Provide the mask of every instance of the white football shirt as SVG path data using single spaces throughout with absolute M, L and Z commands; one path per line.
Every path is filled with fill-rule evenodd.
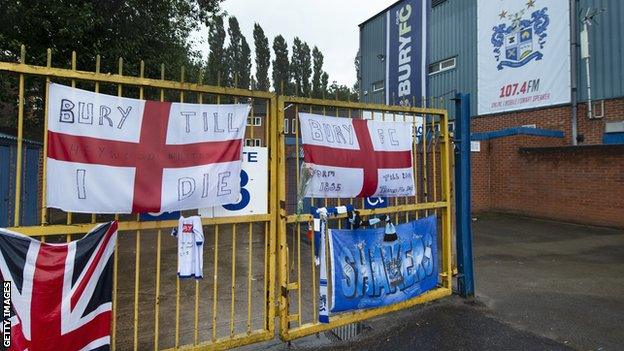
M 178 276 L 181 278 L 194 278 L 198 279 L 203 277 L 203 250 L 204 238 L 201 220 L 200 216 L 192 216 L 187 218 L 180 216 L 178 227 L 172 231 L 172 235 L 177 237 L 178 241 Z

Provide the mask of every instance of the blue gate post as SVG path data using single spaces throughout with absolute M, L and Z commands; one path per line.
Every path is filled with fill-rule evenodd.
M 456 112 L 454 136 L 456 148 L 455 153 L 455 181 L 456 223 L 456 246 L 458 266 L 458 286 L 459 294 L 463 297 L 469 297 L 474 296 L 474 283 L 473 266 L 472 243 L 471 220 L 471 173 L 470 158 L 471 154 L 470 145 L 470 94 L 464 94 L 458 93 L 455 97 L 455 104 Z

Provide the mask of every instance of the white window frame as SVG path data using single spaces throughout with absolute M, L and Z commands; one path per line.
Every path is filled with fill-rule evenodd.
M 289 120 L 290 119 L 286 118 L 284 120 L 284 134 L 289 134 L 290 132 L 289 124 Z
M 297 127 L 296 118 L 293 118 L 291 122 L 291 134 L 296 135 L 297 131 Z
M 256 126 L 262 126 L 262 117 L 253 117 L 253 125 Z
M 385 81 L 383 80 L 379 80 L 381 81 L 377 81 L 373 83 L 372 84 L 372 89 L 373 93 L 380 92 L 385 90 Z M 380 83 L 382 84 L 381 87 L 378 87 L 377 84 Z
M 443 72 L 451 70 L 456 68 L 457 64 L 457 57 L 452 57 L 429 64 L 427 68 L 428 74 L 429 76 L 437 74 Z M 442 67 L 442 63 L 452 62 L 452 65 L 448 67 Z M 434 66 L 438 69 L 436 71 L 430 72 L 431 67 L 435 67 Z

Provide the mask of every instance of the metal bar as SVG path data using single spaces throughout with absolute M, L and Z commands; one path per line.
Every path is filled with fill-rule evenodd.
M 437 169 L 436 164 L 437 152 L 436 147 L 438 135 L 437 135 L 435 127 L 435 118 L 432 118 L 431 124 L 432 132 L 433 133 L 431 137 L 432 138 L 431 149 L 432 169 L 433 175 L 432 173 L 433 181 L 433 199 L 434 203 L 438 199 L 437 195 Z M 434 210 L 434 212 L 437 216 L 437 211 Z
M 469 94 L 458 94 L 456 97 L 456 129 L 455 134 L 456 140 L 459 144 L 459 150 L 455 155 L 455 186 L 456 196 L 455 200 L 456 208 L 456 245 L 458 274 L 458 289 L 461 296 L 468 297 L 474 295 L 474 280 L 472 250 L 471 215 L 471 193 L 470 134 L 470 99 Z
M 267 319 L 269 315 L 268 312 L 268 301 L 269 299 L 267 295 L 267 288 L 269 283 L 268 276 L 268 272 L 269 266 L 268 268 L 269 234 L 269 226 L 267 222 L 265 222 L 264 229 L 264 278 L 263 291 L 264 305 L 263 303 L 264 309 L 264 329 L 268 328 L 268 323 Z
M 134 304 L 134 310 L 133 325 L 134 329 L 133 340 L 134 350 L 138 350 L 138 334 L 139 312 L 139 294 L 140 272 L 140 243 L 141 231 L 137 229 L 136 234 L 136 242 L 135 265 Z
M 46 204 L 47 202 L 47 169 L 48 139 L 48 120 L 49 106 L 48 108 L 49 100 L 49 90 L 50 78 L 46 76 L 44 115 L 44 123 L 43 144 L 42 167 L 42 189 L 41 212 L 41 224 L 43 225 L 47 224 L 48 220 L 48 213 Z M 46 67 L 51 68 L 51 49 L 47 49 L 46 62 Z
M 213 286 L 213 307 L 212 330 L 212 341 L 214 342 L 218 339 L 216 338 L 217 330 L 216 332 L 217 322 L 217 297 L 218 275 L 218 254 L 219 232 L 219 225 L 216 225 L 215 228 L 214 251 L 214 258 L 213 265 L 214 263 Z
M 452 273 L 451 258 L 452 254 L 451 243 L 452 223 L 451 219 L 452 213 L 452 204 L 450 200 L 451 196 L 450 165 L 451 152 L 450 141 L 448 130 L 448 116 L 442 116 L 442 130 L 444 130 L 444 152 L 443 179 L 444 199 L 447 205 L 444 209 L 442 220 L 442 232 L 443 230 L 442 245 L 443 285 L 446 288 L 451 289 L 452 285 Z
M 395 212 L 395 219 L 394 223 L 397 223 L 398 225 L 399 212 Z M 398 206 L 398 197 L 394 197 L 394 205 L 397 206 Z M 396 113 L 393 113 L 392 116 L 393 122 L 396 122 Z
M 234 334 L 234 322 L 235 300 L 235 285 L 236 279 L 235 275 L 236 269 L 236 224 L 232 224 L 232 257 L 231 280 L 231 295 L 230 318 L 230 335 L 233 336 Z
M 280 337 L 285 337 L 288 333 L 289 325 L 288 321 L 289 307 L 289 300 L 287 295 L 288 273 L 287 267 L 288 265 L 288 257 L 286 237 L 286 223 L 285 218 L 287 214 L 285 207 L 286 199 L 286 192 L 285 185 L 286 181 L 285 172 L 285 166 L 286 162 L 285 158 L 284 127 L 284 96 L 280 95 L 277 98 L 277 126 L 275 135 L 278 137 L 278 182 L 277 187 L 278 197 L 278 201 L 281 205 L 277 208 L 278 212 L 279 224 L 278 234 L 279 252 L 279 285 L 280 289 L 279 298 L 279 307 Z M 272 320 L 271 315 L 268 320 Z
M 213 287 L 213 309 L 212 332 L 212 342 L 216 341 L 217 329 L 217 293 L 218 279 L 217 281 L 218 273 L 218 245 L 219 229 L 219 225 L 217 224 L 215 225 L 214 260 L 214 264 Z M 221 101 L 221 96 L 217 94 L 216 99 L 216 104 L 219 105 Z M 220 87 L 221 77 L 219 72 L 217 79 L 217 83 Z
M 71 62 L 71 69 L 72 71 L 76 71 L 76 64 L 77 58 L 76 51 L 72 51 Z M 67 212 L 67 216 L 66 221 L 67 225 L 72 224 L 73 219 L 73 215 L 72 212 Z M 74 79 L 73 78 L 71 81 L 71 87 L 75 89 L 76 83 Z
M 123 75 L 123 59 L 121 56 L 118 60 L 118 74 L 121 78 Z M 117 86 L 117 95 L 120 97 L 122 97 L 123 91 L 123 86 L 120 82 Z M 114 218 L 116 219 L 114 220 L 119 220 L 119 215 L 120 214 L 116 213 Z M 136 76 L 131 78 L 135 78 L 136 80 Z
M 285 341 L 296 339 L 305 336 L 317 333 L 367 319 L 384 314 L 401 310 L 403 309 L 451 295 L 452 293 L 451 289 L 445 288 L 436 288 L 414 298 L 387 306 L 344 313 L 332 316 L 331 323 L 327 324 L 323 323 L 308 323 L 296 328 L 286 331 L 284 334 L 280 334 L 280 338 Z
M 339 110 L 337 106 L 335 109 L 335 117 L 339 117 Z M 337 206 L 341 206 L 341 199 L 339 196 L 337 199 Z M 338 229 L 342 229 L 342 223 L 340 220 L 338 223 Z M 337 90 L 335 96 L 335 101 L 338 101 L 338 95 Z
M 297 290 L 298 300 L 298 324 L 301 325 L 302 323 L 301 317 L 302 311 L 302 307 L 301 300 L 302 302 L 301 275 L 301 234 L 300 227 L 299 223 L 294 223 L 297 227 L 297 282 L 299 286 Z
M 187 345 L 176 348 L 171 348 L 165 349 L 162 351 L 180 351 L 184 350 L 203 351 L 228 350 L 237 347 L 260 342 L 272 339 L 274 335 L 264 330 L 254 332 L 250 335 L 246 333 L 237 334 L 232 337 L 228 336 L 211 341 L 203 342 L 197 345 Z
M 254 97 L 270 99 L 275 94 L 268 92 L 226 87 L 202 85 L 195 83 L 181 83 L 177 81 L 162 81 L 158 79 L 142 78 L 102 73 L 98 74 L 94 72 L 82 71 L 75 71 L 59 68 L 49 68 L 41 66 L 31 65 L 24 65 L 17 63 L 0 62 L 0 71 L 6 71 L 31 75 L 50 76 L 50 77 L 90 81 L 98 81 L 103 83 L 120 84 L 158 88 L 180 91 L 199 92 L 214 94 L 232 95 L 248 97 Z
M 265 142 L 264 146 L 269 146 L 270 140 L 269 130 L 270 102 L 268 99 L 266 102 L 266 108 L 264 122 L 265 138 L 264 142 Z
M 269 298 L 267 292 L 267 288 L 269 284 L 269 260 L 268 262 L 269 254 L 268 256 L 269 248 L 269 225 L 266 221 L 264 224 L 264 283 L 262 289 L 262 295 L 264 299 L 264 328 L 267 329 L 268 327 L 268 320 L 269 314 L 268 312 L 269 308 L 268 303 L 269 305 Z
M 176 279 L 176 300 L 175 311 L 176 315 L 175 328 L 175 346 L 177 347 L 179 346 L 180 326 L 180 278 Z M 185 80 L 185 67 L 181 65 L 180 72 L 180 83 L 183 84 Z M 184 103 L 184 90 L 179 91 L 180 103 Z
M 423 193 L 424 201 L 429 203 L 428 184 L 428 176 L 427 153 L 427 115 L 426 112 L 423 116 L 423 121 L 422 140 L 421 144 L 422 144 L 423 169 L 422 175 L 423 183 L 422 189 Z M 424 96 L 422 102 L 424 108 L 425 108 L 426 102 Z M 427 217 L 428 215 L 428 210 L 424 210 Z
M 249 235 L 248 264 L 248 293 L 247 297 L 248 303 L 247 313 L 248 311 L 247 320 L 247 332 L 251 334 L 251 318 L 252 312 L 251 314 L 252 307 L 251 309 L 252 303 L 251 305 L 252 292 L 251 294 L 252 288 L 252 248 L 253 244 L 252 229 L 252 224 L 254 223 L 249 223 L 249 230 L 248 237 Z
M 278 250 L 278 232 L 282 229 L 280 224 L 284 221 L 281 219 L 282 211 L 279 204 L 281 200 L 280 189 L 278 185 L 281 175 L 279 171 L 279 160 L 283 155 L 277 145 L 282 142 L 279 137 L 279 132 L 284 130 L 279 128 L 278 99 L 274 94 L 270 100 L 272 116 L 278 117 L 277 125 L 270 122 L 275 118 L 267 118 L 266 123 L 266 127 L 271 129 L 269 149 L 270 153 L 270 163 L 271 175 L 270 179 L 269 206 L 271 213 L 270 218 L 270 230 L 268 235 L 269 243 L 268 249 L 269 255 L 269 268 L 267 273 L 268 291 L 264 296 L 268 296 L 268 312 L 265 321 L 269 334 L 273 337 L 275 329 L 276 295 L 275 291 L 277 274 L 276 267 L 276 258 Z
M 97 55 L 96 56 L 96 64 L 95 71 L 96 73 L 100 73 L 101 58 L 99 54 Z M 94 89 L 95 93 L 99 93 L 99 81 L 98 83 L 96 80 Z M 96 223 L 96 215 L 94 212 L 91 216 L 91 223 Z
M 290 96 L 284 96 L 284 103 L 297 103 L 305 105 L 309 105 L 323 107 L 346 108 L 363 109 L 379 111 L 402 112 L 408 112 L 420 114 L 426 114 L 442 116 L 446 110 L 440 109 L 401 106 L 399 105 L 389 105 L 354 102 L 335 100 L 327 100 L 311 98 Z M 3 68 L 0 65 L 0 70 Z
M 250 105 L 251 104 L 250 114 L 251 114 L 250 136 L 250 139 L 253 140 L 254 138 L 254 128 L 255 124 L 254 107 L 254 102 L 252 98 Z M 255 142 L 252 143 L 254 143 L 253 146 L 255 146 Z
M 430 210 L 439 209 L 446 207 L 448 203 L 447 201 L 440 201 L 438 202 L 433 202 L 413 204 L 394 206 L 385 208 L 367 209 L 359 210 L 361 215 L 364 216 L 382 214 L 387 214 L 396 212 Z M 295 215 L 290 215 L 286 216 L 287 223 L 304 222 L 311 221 L 313 217 L 309 214 L 303 214 L 299 216 Z M 345 218 L 347 216 L 343 214 L 331 218 L 330 220 Z
M 114 259 L 113 280 L 112 305 L 112 315 L 111 320 L 112 318 L 111 335 L 111 350 L 114 351 L 116 350 L 116 329 L 117 323 L 116 319 L 117 315 L 117 304 L 118 272 L 118 237 L 115 243 Z M 118 233 L 120 231 L 118 227 Z
M 311 267 L 312 273 L 311 277 L 312 287 L 312 308 L 313 320 L 318 320 L 317 300 L 318 296 L 317 297 L 316 276 L 315 247 L 314 232 L 310 241 L 311 243 Z
M 180 278 L 176 276 L 176 296 L 175 317 L 175 348 L 179 348 L 180 328 Z
M 134 350 L 138 350 L 138 334 L 139 312 L 139 298 L 140 276 L 140 243 L 141 231 L 137 229 L 136 234 L 136 242 L 135 265 L 135 280 L 134 303 L 134 339 Z M 142 59 L 140 62 L 140 77 L 144 77 L 144 62 Z M 139 87 L 139 99 L 143 100 L 144 96 L 143 87 Z M 137 222 L 138 220 L 138 214 L 137 216 Z
M 160 283 L 161 261 L 161 238 L 162 230 L 159 229 L 157 233 L 157 243 L 156 270 L 156 279 L 155 286 L 156 284 L 155 300 L 154 335 L 154 351 L 158 351 L 159 347 L 159 320 L 160 298 Z
M 419 203 L 419 198 L 418 175 L 417 173 L 418 169 L 418 147 L 417 149 L 418 141 L 418 129 L 417 116 L 412 114 L 413 129 L 414 137 L 412 150 L 413 156 L 413 170 L 415 181 L 414 180 L 415 191 L 414 202 L 415 204 Z M 414 95 L 412 98 L 412 105 L 415 106 L 416 104 L 416 98 Z M 418 219 L 419 215 L 418 211 L 415 211 L 415 218 Z
M 194 322 L 194 340 L 193 345 L 197 345 L 199 341 L 199 303 L 200 297 L 199 280 L 195 280 L 195 299 Z M 199 70 L 198 84 L 203 84 L 203 70 Z M 198 103 L 201 104 L 203 103 L 203 95 L 200 91 L 198 94 Z
M 24 74 L 19 74 L 18 99 L 18 119 L 17 142 L 17 151 L 16 170 L 15 189 L 14 220 L 14 226 L 20 226 L 21 189 L 22 169 L 23 137 L 24 111 Z M 20 65 L 25 65 L 25 47 L 23 44 L 21 47 L 20 61 Z
M 89 223 L 77 223 L 70 225 L 29 226 L 15 228 L 17 227 L 10 227 L 9 230 L 17 230 L 22 234 L 29 236 L 36 236 L 41 235 L 46 236 L 50 235 L 75 234 L 84 234 L 94 227 Z M 177 220 L 168 220 L 166 221 L 147 221 L 143 222 L 127 221 L 119 222 L 118 227 L 118 231 L 126 231 L 156 229 L 177 226 Z M 202 225 L 208 225 L 242 223 L 253 221 L 260 222 L 270 221 L 270 214 L 264 214 L 262 215 L 249 215 L 237 217 L 202 218 Z
M 409 212 L 407 212 L 405 213 L 406 217 L 405 216 L 406 223 L 409 222 Z M 406 115 L 407 114 L 403 113 L 403 123 L 406 124 L 407 122 Z M 409 200 L 408 196 L 405 196 L 404 199 L 404 204 L 408 204 L 409 202 Z M 415 176 L 414 171 L 412 177 L 415 178 Z
M 161 242 L 162 230 L 158 228 L 157 237 L 157 242 L 156 283 L 155 310 L 154 335 L 154 351 L 158 351 L 159 347 L 159 322 L 160 300 L 160 281 L 161 259 Z M 165 65 L 161 63 L 161 80 L 164 80 L 165 76 Z M 164 100 L 164 89 L 160 89 L 160 101 L 163 102 Z

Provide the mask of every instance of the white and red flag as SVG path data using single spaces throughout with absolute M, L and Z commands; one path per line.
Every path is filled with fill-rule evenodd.
M 408 122 L 390 122 L 371 120 L 331 117 L 306 113 L 299 113 L 300 125 L 305 161 L 312 169 L 312 177 L 306 191 L 306 196 L 334 198 L 369 197 L 387 197 L 410 196 L 415 194 L 412 158 L 413 126 Z
M 56 84 L 50 84 L 48 112 L 47 206 L 67 211 L 93 213 L 140 213 L 182 210 L 234 203 L 239 198 L 242 142 L 250 106 L 246 104 L 216 105 L 149 101 L 105 95 Z

